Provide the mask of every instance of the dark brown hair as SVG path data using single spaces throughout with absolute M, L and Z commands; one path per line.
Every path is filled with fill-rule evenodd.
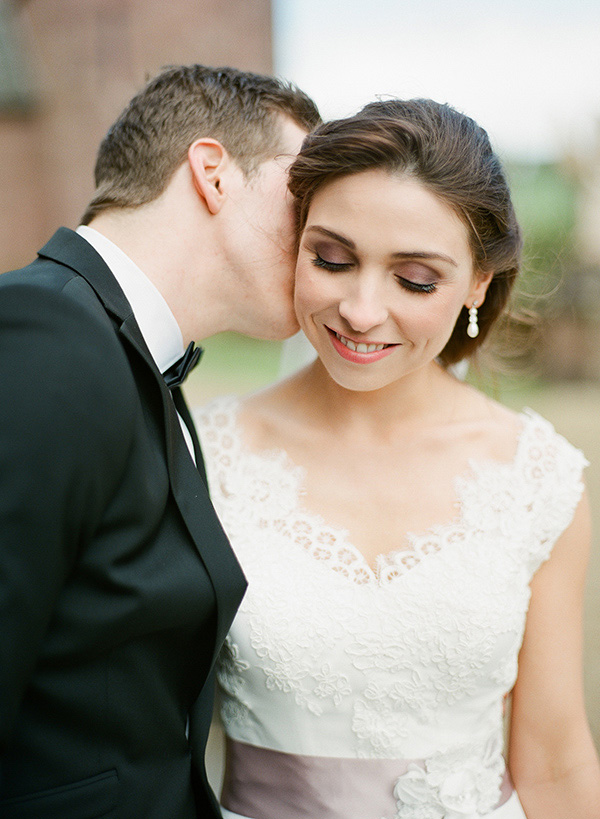
M 286 115 L 308 131 L 320 123 L 318 110 L 312 100 L 295 86 L 275 78 L 225 67 L 213 68 L 196 65 L 169 67 L 153 79 L 133 99 L 105 136 L 99 148 L 95 169 L 96 192 L 83 217 L 82 224 L 88 224 L 95 215 L 109 208 L 136 207 L 154 200 L 163 192 L 176 169 L 184 162 L 190 145 L 200 136 L 219 140 L 248 176 L 264 160 L 274 157 L 280 149 L 281 135 L 280 115 Z
M 452 334 L 439 359 L 447 366 L 473 354 L 485 339 L 494 323 L 505 307 L 520 266 L 522 242 L 507 183 L 500 161 L 492 149 L 487 133 L 471 119 L 447 105 L 424 99 L 380 101 L 368 104 L 356 115 L 324 124 L 306 138 L 300 153 L 290 170 L 289 187 L 296 200 L 299 236 L 305 225 L 310 204 L 317 191 L 336 178 L 375 169 L 413 176 L 455 210 L 467 227 L 476 273 L 494 273 L 484 302 L 479 309 L 479 335 L 473 340 L 467 335 L 468 311 L 462 310 Z

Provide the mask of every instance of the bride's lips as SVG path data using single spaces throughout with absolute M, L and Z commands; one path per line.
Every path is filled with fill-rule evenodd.
M 336 332 L 325 325 L 333 346 L 340 356 L 346 360 L 354 363 L 365 364 L 378 361 L 392 353 L 397 345 L 391 344 L 357 342 Z

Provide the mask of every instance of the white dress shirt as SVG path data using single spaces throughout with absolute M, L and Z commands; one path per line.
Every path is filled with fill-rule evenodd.
M 76 232 L 92 245 L 108 266 L 127 298 L 145 342 L 159 370 L 163 373 L 184 354 L 184 345 L 181 330 L 169 306 L 157 288 L 143 272 L 121 249 L 105 236 L 91 227 L 82 225 L 78 227 Z M 182 418 L 178 415 L 181 427 L 189 450 L 195 461 L 192 438 L 188 429 Z

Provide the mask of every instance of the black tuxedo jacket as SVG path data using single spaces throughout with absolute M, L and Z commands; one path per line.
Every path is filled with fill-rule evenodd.
M 61 228 L 28 267 L 0 277 L 0 817 L 26 819 L 186 819 L 221 815 L 205 778 L 203 755 L 211 709 L 211 668 L 244 591 L 245 581 L 211 505 L 205 485 L 188 452 L 170 394 L 146 346 L 122 291 L 97 252 L 75 232 Z M 198 699 L 199 703 L 187 737 L 188 714 Z

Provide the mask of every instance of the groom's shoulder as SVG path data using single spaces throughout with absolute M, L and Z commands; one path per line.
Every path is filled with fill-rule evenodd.
M 19 296 L 29 299 L 43 298 L 45 294 L 53 291 L 60 292 L 65 286 L 77 273 L 51 260 L 38 258 L 19 269 L 11 270 L 0 275 L 0 292 L 3 298 Z
M 0 315 L 6 320 L 12 318 L 13 324 L 22 318 L 21 327 L 31 329 L 38 323 L 55 324 L 65 329 L 74 324 L 85 325 L 85 332 L 81 333 L 82 341 L 102 331 L 114 336 L 114 330 L 105 309 L 91 286 L 74 268 L 48 257 L 39 256 L 24 267 L 0 274 Z M 56 332 L 56 339 L 60 338 L 62 333 Z
M 36 290 L 40 295 L 52 291 L 57 292 L 74 285 L 82 290 L 93 291 L 86 281 L 85 272 L 91 265 L 100 266 L 110 280 L 110 274 L 104 263 L 88 242 L 75 231 L 61 226 L 55 233 L 30 261 L 22 267 L 0 274 L 0 290 L 4 291 L 8 288 L 19 287 L 30 288 L 30 294 L 34 297 Z
M 3 298 L 7 298 L 10 292 L 14 298 L 18 297 L 30 301 L 49 298 L 51 293 L 63 293 L 66 297 L 75 293 L 77 289 L 91 291 L 82 276 L 72 267 L 52 258 L 39 255 L 23 267 L 5 272 L 0 275 L 0 292 Z
M 79 393 L 96 394 L 104 392 L 97 385 L 105 385 L 107 394 L 118 388 L 122 398 L 134 390 L 130 371 L 127 357 L 113 323 L 91 286 L 73 269 L 47 258 L 39 258 L 27 266 L 0 275 L 0 369 L 15 369 L 17 377 L 30 379 L 41 386 L 60 380 L 74 388 L 79 384 Z
M 36 254 L 32 254 L 29 262 L 17 268 L 4 272 L 0 276 L 0 287 L 5 287 L 24 282 L 43 287 L 57 288 L 75 275 L 75 271 L 62 263 L 56 258 L 64 248 L 68 248 L 69 244 L 76 248 L 84 244 L 84 240 L 79 237 L 76 232 L 66 228 L 60 228 Z

